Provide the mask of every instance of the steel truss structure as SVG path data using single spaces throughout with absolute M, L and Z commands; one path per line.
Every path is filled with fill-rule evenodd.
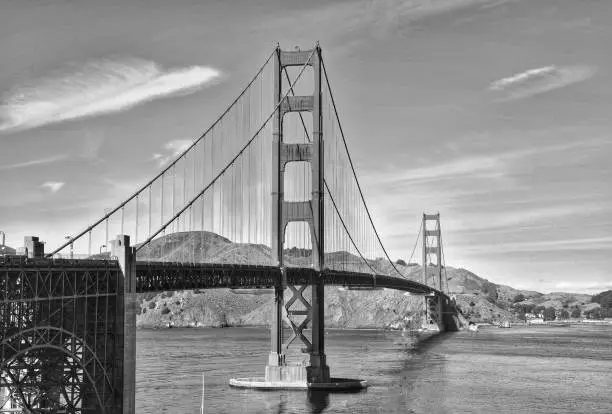
M 136 291 L 140 293 L 175 290 L 226 288 L 238 289 L 243 288 L 267 288 L 282 287 L 284 271 L 288 287 L 296 297 L 294 301 L 299 300 L 300 292 L 304 292 L 303 286 L 312 284 L 314 278 L 320 274 L 323 280 L 324 285 L 370 288 L 389 288 L 423 295 L 433 293 L 434 289 L 416 281 L 385 275 L 376 275 L 347 271 L 337 271 L 327 269 L 320 273 L 310 268 L 287 267 L 283 269 L 273 266 L 266 266 L 196 263 L 137 261 Z M 288 302 L 286 306 L 291 307 Z
M 28 412 L 99 413 L 112 412 L 120 397 L 121 375 L 118 371 L 116 361 L 122 358 L 116 345 L 118 328 L 117 323 L 117 301 L 119 290 L 119 269 L 115 261 L 28 259 L 24 257 L 0 257 L 0 411 L 12 409 Z
M 23 257 L 0 257 L 0 410 L 11 408 L 40 412 L 93 413 L 116 412 L 122 398 L 121 339 L 124 335 L 122 321 L 120 269 L 117 261 L 50 259 L 27 259 Z M 308 352 L 312 346 L 310 339 L 302 333 L 310 320 L 310 298 L 305 295 L 306 287 L 322 280 L 324 285 L 391 288 L 425 295 L 434 293 L 433 289 L 418 282 L 384 275 L 326 270 L 318 272 L 310 268 L 194 263 L 150 262 L 136 262 L 136 292 L 149 292 L 188 289 L 235 288 L 281 288 L 286 285 L 294 294 L 285 306 L 298 316 L 306 317 L 291 327 L 293 334 L 283 345 L 285 349 L 297 339 L 306 346 L 303 351 Z M 447 296 L 430 298 L 431 312 L 440 309 L 438 303 L 451 304 Z M 304 309 L 296 309 L 295 304 L 301 304 Z
M 278 285 L 280 280 L 280 271 L 277 267 L 267 266 L 238 265 L 222 264 L 192 263 L 158 262 L 146 262 L 138 261 L 136 273 L 136 292 L 143 292 L 194 289 L 227 288 L 269 288 Z

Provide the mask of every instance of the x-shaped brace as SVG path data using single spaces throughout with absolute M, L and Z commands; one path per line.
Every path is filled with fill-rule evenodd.
M 292 329 L 292 335 L 284 345 L 285 350 L 294 340 L 299 338 L 307 348 L 301 350 L 305 353 L 310 353 L 312 346 L 311 342 L 303 335 L 303 330 L 306 329 L 311 319 L 311 305 L 307 302 L 303 296 L 304 291 L 308 285 L 304 285 L 298 288 L 289 284 L 288 287 L 292 292 L 292 298 L 284 305 L 287 312 L 288 319 Z M 290 310 L 291 306 L 298 300 L 305 306 L 306 310 Z M 306 316 L 304 320 L 297 325 L 294 322 L 290 317 L 296 315 Z

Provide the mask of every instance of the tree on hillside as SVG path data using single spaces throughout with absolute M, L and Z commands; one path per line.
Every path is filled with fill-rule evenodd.
M 521 293 L 518 294 L 513 297 L 513 301 L 514 303 L 521 302 L 525 300 L 525 296 Z
M 526 315 L 524 311 L 520 306 L 515 314 L 517 318 L 520 320 L 525 321 L 526 319 Z
M 562 309 L 560 313 L 560 319 L 568 319 L 570 316 L 569 312 L 565 309 Z
M 406 262 L 402 259 L 398 259 L 396 262 L 397 265 L 406 266 L 407 266 Z
M 600 304 L 601 308 L 604 309 L 612 309 L 612 290 L 607 290 L 609 291 L 602 292 L 592 297 L 591 302 Z
M 602 319 L 601 310 L 600 308 L 596 308 L 588 311 L 585 311 L 585 317 L 588 319 Z
M 536 306 L 533 311 L 535 315 L 539 315 L 538 316 L 545 311 L 546 308 L 544 306 L 538 305 L 540 306 Z
M 496 302 L 498 298 L 497 286 L 493 283 L 486 281 L 485 281 L 482 286 L 481 290 L 486 296 L 487 300 L 492 303 Z
M 529 313 L 533 313 L 535 308 L 535 305 L 531 304 L 515 304 L 515 308 L 516 312 L 520 314 L 521 313 L 525 314 Z
M 547 321 L 552 321 L 556 319 L 556 315 L 555 308 L 551 307 L 547 307 L 544 311 L 544 320 Z
M 571 313 L 571 317 L 574 318 L 580 318 L 581 314 L 581 312 L 580 308 L 576 307 L 572 309 Z

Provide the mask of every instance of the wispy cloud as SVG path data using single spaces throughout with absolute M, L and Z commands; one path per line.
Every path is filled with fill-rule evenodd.
M 162 166 L 169 162 L 172 158 L 177 156 L 186 150 L 194 142 L 191 140 L 178 139 L 167 142 L 162 148 L 162 153 L 154 153 L 151 159 L 157 161 L 158 165 Z
M 4 165 L 0 165 L 0 170 L 10 170 L 20 168 L 24 168 L 38 165 L 51 163 L 59 161 L 67 158 L 67 155 L 57 155 L 55 156 L 38 159 L 12 164 Z
M 504 209 L 494 212 L 481 211 L 476 213 L 465 213 L 457 218 L 445 219 L 445 228 L 456 233 L 480 234 L 489 233 L 497 233 L 503 229 L 509 229 L 513 231 L 522 231 L 528 228 L 538 228 L 544 226 L 549 226 L 553 223 L 557 223 L 562 219 L 568 220 L 571 218 L 592 216 L 609 210 L 612 205 L 608 203 L 594 202 L 592 203 L 585 203 L 558 205 L 532 208 L 525 208 L 505 210 Z
M 594 251 L 603 250 L 608 250 L 612 251 L 612 237 L 598 237 L 594 238 L 577 238 L 557 240 L 534 241 L 510 243 L 489 243 L 485 245 L 473 245 L 467 246 L 462 250 L 472 253 L 523 253 L 546 252 Z
M 412 169 L 397 177 L 396 180 L 408 180 L 414 182 L 421 182 L 432 181 L 449 178 L 454 178 L 458 176 L 481 174 L 486 172 L 489 173 L 496 170 L 498 171 L 504 166 L 500 156 L 474 156 L 460 159 L 441 164 Z
M 196 66 L 166 70 L 154 62 L 135 59 L 119 61 L 107 60 L 92 62 L 63 74 L 30 81 L 27 85 L 19 87 L 5 97 L 0 105 L 0 132 L 27 129 L 58 122 L 121 111 L 154 99 L 193 92 L 219 78 L 220 72 L 210 67 Z
M 612 289 L 612 282 L 608 281 L 609 282 L 560 282 L 555 285 L 555 289 L 561 291 L 568 291 L 582 293 L 588 293 L 592 294 L 601 292 L 607 290 Z
M 584 65 L 570 66 L 556 66 L 552 65 L 543 67 L 532 69 L 507 77 L 503 78 L 491 83 L 488 89 L 493 92 L 500 93 L 500 100 L 514 100 L 526 98 L 560 88 L 586 80 L 592 77 L 596 73 L 596 68 Z
M 401 36 L 403 30 L 409 31 L 411 22 L 422 20 L 430 17 L 471 7 L 481 7 L 485 6 L 494 7 L 509 2 L 513 2 L 521 0 L 363 0 L 359 1 L 343 2 L 336 1 L 322 2 L 320 7 L 301 10 L 299 14 L 274 15 L 273 21 L 266 20 L 259 23 L 268 30 L 270 25 L 274 26 L 277 31 L 290 30 L 303 21 L 315 19 L 328 30 L 328 38 L 337 40 L 341 39 L 342 48 L 335 51 L 336 55 L 354 48 L 366 40 L 374 38 L 381 39 L 392 37 L 396 39 Z M 358 30 L 362 36 L 353 36 Z
M 41 187 L 47 189 L 52 193 L 56 193 L 57 192 L 62 188 L 64 187 L 65 183 L 66 182 L 56 181 L 49 181 L 42 184 Z
M 570 150 L 578 148 L 600 148 L 610 144 L 610 140 L 592 139 L 583 141 L 576 141 L 546 146 L 534 146 L 517 150 L 481 155 L 465 156 L 461 158 L 441 163 L 399 171 L 389 171 L 373 174 L 372 179 L 381 182 L 397 183 L 401 181 L 413 183 L 425 183 L 467 176 L 498 179 L 503 178 L 511 161 L 522 160 L 528 157 Z

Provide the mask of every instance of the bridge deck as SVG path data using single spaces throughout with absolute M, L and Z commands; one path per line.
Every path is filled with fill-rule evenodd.
M 224 288 L 269 288 L 282 284 L 282 273 L 280 268 L 272 266 L 263 266 L 203 263 L 196 263 L 148 262 L 138 261 L 137 266 L 137 292 L 159 291 L 168 290 Z M 334 285 L 356 287 L 376 287 L 389 288 L 419 294 L 425 294 L 438 292 L 434 289 L 413 280 L 385 275 L 376 275 L 347 271 L 324 270 L 323 275 L 325 285 Z M 285 272 L 286 276 L 286 282 L 291 285 L 299 285 L 310 284 L 318 274 L 310 268 L 287 267 Z
M 96 286 L 96 278 L 100 282 L 100 276 L 107 283 L 108 271 L 116 271 L 118 265 L 115 260 L 90 260 L 3 258 L 0 262 L 0 285 L 4 286 L 4 295 L 0 295 L 0 301 L 23 300 L 42 300 L 51 297 L 87 295 L 93 286 L 97 287 L 95 294 L 100 295 L 99 284 Z M 137 292 L 147 292 L 192 289 L 231 288 L 271 288 L 282 284 L 282 273 L 280 268 L 273 266 L 261 266 L 238 264 L 137 261 Z M 342 286 L 368 288 L 389 288 L 418 294 L 441 293 L 434 289 L 412 280 L 380 274 L 376 275 L 349 271 L 328 270 L 323 271 L 324 284 Z M 318 274 L 311 268 L 286 267 L 286 284 L 295 285 L 311 284 Z M 24 295 L 23 289 L 19 289 L 18 296 L 8 294 L 10 285 L 9 280 L 20 276 L 32 280 L 27 284 L 39 287 Z M 41 289 L 46 285 L 53 288 Z M 36 279 L 44 279 L 36 284 Z

